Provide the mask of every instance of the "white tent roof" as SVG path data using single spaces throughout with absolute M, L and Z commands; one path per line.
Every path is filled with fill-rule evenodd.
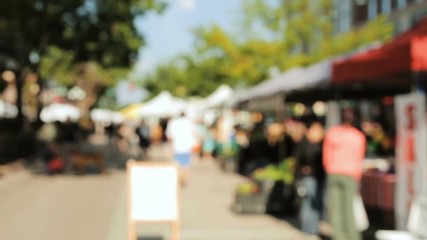
M 242 94 L 239 100 L 241 102 L 253 99 L 262 98 L 273 96 L 280 93 L 287 93 L 296 90 L 300 90 L 326 83 L 330 80 L 331 76 L 332 65 L 333 59 L 328 59 L 318 63 L 305 68 L 294 68 L 270 80 L 265 81 L 255 86 Z
M 206 101 L 205 99 L 197 98 L 192 98 L 194 99 L 189 99 L 186 103 L 186 105 L 185 110 L 189 117 L 195 119 L 197 119 L 201 117 L 206 109 Z
M 214 92 L 205 99 L 206 107 L 209 108 L 218 107 L 225 104 L 231 100 L 233 98 L 234 92 L 229 86 L 222 84 L 224 85 L 219 86 Z
M 296 90 L 301 90 L 324 84 L 329 82 L 331 78 L 332 72 L 332 67 L 333 59 L 328 59 L 323 61 L 316 64 L 311 65 L 305 68 L 301 69 L 301 71 L 293 76 L 289 76 L 281 81 L 277 86 L 271 86 L 265 94 L 276 94 L 282 92 L 287 93 Z
M 112 123 L 119 123 L 123 121 L 123 117 L 121 113 L 119 112 L 112 111 L 107 109 L 93 109 L 90 113 L 91 120 L 97 122 Z
M 42 109 L 40 116 L 43 122 L 50 122 L 59 121 L 64 122 L 68 120 L 69 119 L 73 121 L 75 121 L 79 119 L 81 114 L 79 109 L 76 107 L 68 104 L 64 104 L 54 103 Z
M 143 118 L 156 117 L 169 117 L 177 115 L 185 109 L 186 104 L 184 100 L 178 98 L 174 98 L 169 92 L 163 91 L 158 95 L 150 101 L 144 104 L 144 106 L 141 110 L 141 115 Z
M 301 68 L 294 68 L 281 74 L 276 77 L 266 81 L 262 82 L 255 86 L 251 88 L 246 92 L 242 93 L 240 101 L 243 101 L 272 95 L 276 93 L 284 88 L 286 89 L 287 85 L 292 84 L 293 81 L 299 81 L 299 76 L 305 71 Z

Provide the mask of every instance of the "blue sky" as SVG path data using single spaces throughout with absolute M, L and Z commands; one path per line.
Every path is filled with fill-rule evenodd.
M 194 41 L 191 30 L 201 25 L 208 25 L 212 23 L 216 23 L 228 30 L 233 30 L 232 26 L 236 23 L 242 0 L 170 0 L 171 2 L 167 10 L 163 14 L 159 15 L 152 13 L 136 21 L 137 28 L 144 36 L 147 44 L 140 50 L 139 61 L 135 68 L 135 74 L 138 76 L 144 75 L 152 71 L 157 64 L 164 62 L 183 52 L 191 52 Z

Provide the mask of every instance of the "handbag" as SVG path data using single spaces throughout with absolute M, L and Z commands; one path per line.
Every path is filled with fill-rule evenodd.
M 354 197 L 353 206 L 354 215 L 355 219 L 355 222 L 357 230 L 362 231 L 364 231 L 368 229 L 369 227 L 369 222 L 367 214 L 361 197 L 360 194 L 356 194 Z

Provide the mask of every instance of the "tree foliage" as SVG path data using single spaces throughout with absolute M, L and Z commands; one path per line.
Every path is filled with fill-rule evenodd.
M 73 52 L 73 62 L 95 61 L 106 67 L 117 66 L 129 66 L 136 56 L 136 52 L 143 43 L 143 38 L 137 31 L 134 24 L 135 18 L 143 14 L 150 9 L 161 10 L 164 5 L 154 0 L 129 0 L 125 1 L 105 0 L 64 0 L 60 1 L 44 0 L 24 0 L 20 1 L 10 0 L 4 0 L 0 9 L 0 50 L 16 57 L 22 65 L 26 66 L 39 62 L 35 59 L 30 62 L 30 55 L 43 55 L 48 47 L 56 47 L 60 49 Z
M 144 45 L 144 38 L 137 30 L 134 23 L 136 18 L 142 16 L 148 11 L 162 11 L 166 6 L 165 1 L 159 0 L 128 0 L 124 1 L 110 0 L 63 0 L 59 1 L 47 0 L 3 0 L 0 9 L 0 53 L 4 54 L 15 59 L 19 63 L 21 72 L 35 72 L 42 79 L 52 79 L 67 85 L 73 85 L 77 80 L 90 81 L 99 85 L 111 85 L 130 68 L 136 59 L 139 48 Z M 93 89 L 86 89 L 90 94 Z M 91 83 L 81 85 L 95 85 Z
M 238 35 L 227 32 L 218 25 L 202 26 L 194 31 L 196 42 L 193 54 L 180 56 L 168 63 L 161 65 L 146 79 L 148 88 L 155 94 L 162 89 L 170 90 L 174 94 L 180 86 L 186 87 L 185 95 L 195 94 L 204 96 L 214 90 L 219 84 L 224 83 L 233 86 L 248 86 L 256 84 L 268 78 L 273 69 L 282 71 L 297 66 L 305 66 L 329 57 L 349 52 L 362 46 L 375 41 L 384 41 L 391 37 L 393 29 L 391 24 L 384 17 L 380 17 L 360 28 L 338 35 L 334 33 L 333 0 L 322 0 L 312 1 L 308 0 L 278 1 L 273 3 L 261 0 L 245 0 L 242 7 L 243 11 L 240 17 Z

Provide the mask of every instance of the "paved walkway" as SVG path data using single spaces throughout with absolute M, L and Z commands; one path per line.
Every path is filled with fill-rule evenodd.
M 0 177 L 0 240 L 117 240 L 126 239 L 126 178 L 124 171 L 115 170 L 104 176 L 58 176 L 50 177 L 32 174 L 24 170 Z M 221 172 L 213 162 L 196 162 L 193 167 L 191 183 L 182 192 L 182 213 L 181 240 L 304 240 L 304 236 L 289 224 L 265 215 L 235 215 L 230 210 L 234 188 L 236 184 L 243 180 L 238 176 Z M 169 233 L 168 227 L 160 225 L 139 225 L 138 230 L 141 239 L 166 240 Z M 155 154 L 160 154 L 157 149 Z

